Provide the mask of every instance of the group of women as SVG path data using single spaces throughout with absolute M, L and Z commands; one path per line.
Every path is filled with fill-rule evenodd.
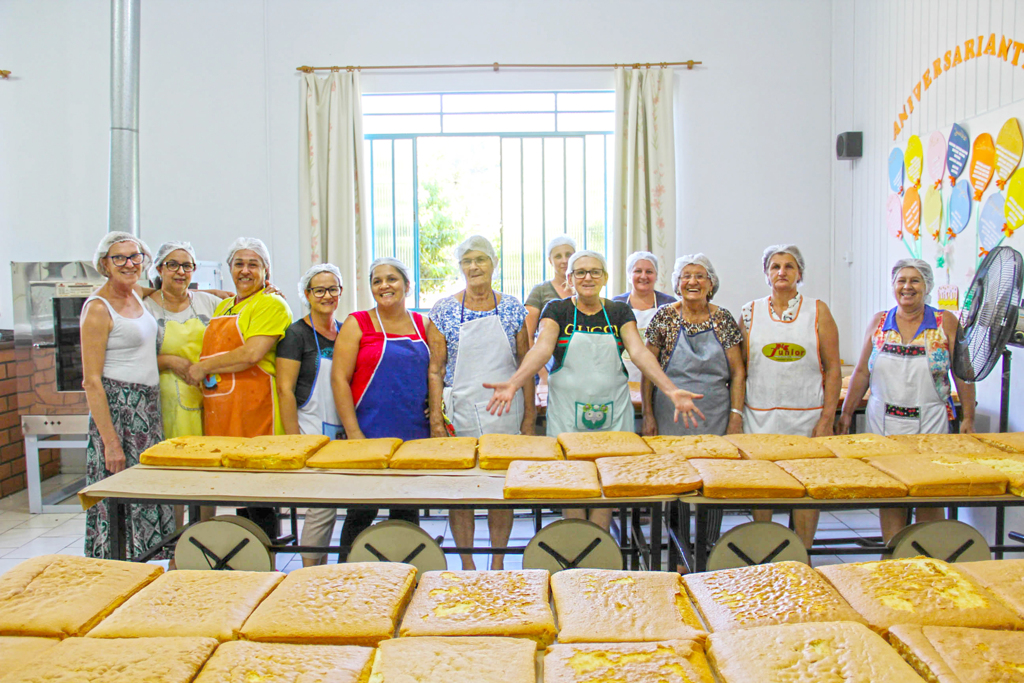
M 766 248 L 761 265 L 771 293 L 744 306 L 739 319 L 711 302 L 721 284 L 711 261 L 703 254 L 682 256 L 673 264 L 673 297 L 654 290 L 660 265 L 653 253 L 637 251 L 627 262 L 631 290 L 609 301 L 601 296 L 609 275 L 605 257 L 560 235 L 547 246 L 554 276 L 533 289 L 525 303 L 492 288 L 498 257 L 488 239 L 473 235 L 457 247 L 455 257 L 466 287 L 438 301 L 425 317 L 405 307 L 412 282 L 406 265 L 393 258 L 376 259 L 368 270 L 373 309 L 351 313 L 340 325 L 335 319 L 343 277 L 331 263 L 312 266 L 298 284 L 305 315 L 295 321 L 279 292 L 268 285 L 270 257 L 262 241 L 237 239 L 227 255 L 236 292 L 198 292 L 189 288 L 197 257 L 188 243 L 164 243 L 152 259 L 143 241 L 124 233 L 110 233 L 98 247 L 95 265 L 109 280 L 85 305 L 82 324 L 85 385 L 90 407 L 89 481 L 94 481 L 136 463 L 140 452 L 166 435 L 325 434 L 333 438 L 480 436 L 487 433 L 533 434 L 536 421 L 535 381 L 538 373 L 547 370 L 546 434 L 635 429 L 629 374 L 641 380 L 643 434 L 832 434 L 841 386 L 837 328 L 825 303 L 799 294 L 806 264 L 795 245 Z M 838 428 L 845 429 L 869 384 L 868 429 L 882 433 L 949 429 L 941 406 L 949 397 L 949 358 L 957 320 L 925 306 L 932 273 L 925 262 L 898 263 L 892 277 L 898 307 L 873 319 Z M 128 518 L 129 551 L 137 556 L 174 530 L 174 512 L 165 506 L 135 506 Z M 327 546 L 335 523 L 334 509 L 307 511 L 301 542 L 304 546 Z M 85 551 L 91 556 L 110 557 L 104 505 L 90 509 Z M 469 550 L 474 538 L 474 512 L 452 510 L 449 516 L 456 545 Z M 346 547 L 378 514 L 366 509 L 347 512 L 339 543 Z M 487 517 L 492 547 L 506 546 L 513 522 L 510 511 L 492 511 Z M 809 546 L 818 514 L 807 510 L 796 515 L 797 531 Z M 958 385 L 964 406 L 963 431 L 973 429 L 973 388 Z M 140 289 L 138 281 L 146 261 L 151 261 L 155 290 Z M 274 511 L 249 509 L 248 515 L 267 525 Z M 416 511 L 392 510 L 389 516 L 417 523 Z M 607 526 L 610 512 L 594 510 L 590 519 Z M 323 562 L 322 553 L 303 554 L 306 565 Z M 472 553 L 464 553 L 463 568 L 474 568 Z M 491 568 L 502 568 L 502 555 L 493 555 Z M 908 391 L 904 376 L 921 385 Z

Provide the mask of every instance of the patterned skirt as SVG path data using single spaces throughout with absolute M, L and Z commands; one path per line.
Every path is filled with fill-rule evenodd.
M 102 383 L 105 391 L 113 426 L 120 439 L 125 458 L 125 467 L 137 466 L 141 452 L 164 439 L 158 387 L 103 378 Z M 173 534 L 176 528 L 172 505 L 137 505 L 125 506 L 124 518 L 126 559 L 132 559 L 145 553 L 164 538 Z M 109 527 L 110 502 L 104 501 L 87 510 L 84 554 L 89 557 L 114 559 L 113 548 Z M 105 466 L 104 445 L 95 422 L 90 415 L 86 465 L 87 484 L 93 484 L 111 475 Z M 165 549 L 154 559 L 167 559 L 172 556 L 170 549 Z

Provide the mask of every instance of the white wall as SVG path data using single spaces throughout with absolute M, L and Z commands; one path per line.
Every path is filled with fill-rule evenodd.
M 759 269 L 759 254 L 766 244 L 791 240 L 803 246 L 809 262 L 807 293 L 829 299 L 830 246 L 830 3 L 805 0 L 758 2 L 751 0 L 545 0 L 377 0 L 373 2 L 145 0 L 142 4 L 141 110 L 140 117 L 142 236 L 152 244 L 171 238 L 192 240 L 203 259 L 221 259 L 226 245 L 239 233 L 262 237 L 273 249 L 275 278 L 287 293 L 298 278 L 297 217 L 298 65 L 500 62 L 615 62 L 701 58 L 706 66 L 676 73 L 679 251 L 706 251 L 715 262 L 724 282 L 719 302 L 737 312 L 742 302 L 767 293 Z M 108 137 L 109 3 L 105 0 L 4 0 L 0 5 L 0 67 L 13 70 L 16 80 L 0 83 L 0 230 L 5 258 L 16 260 L 86 257 L 106 228 L 106 178 Z M 363 73 L 365 92 L 466 89 L 612 88 L 611 70 L 530 72 Z M 9 326 L 11 308 L 9 276 L 0 274 L 0 326 Z

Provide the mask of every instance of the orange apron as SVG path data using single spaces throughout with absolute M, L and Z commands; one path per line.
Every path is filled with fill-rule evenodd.
M 274 400 L 276 389 L 274 377 L 255 364 L 249 369 L 237 372 L 208 375 L 203 382 L 205 431 L 207 435 L 248 437 L 274 434 Z M 238 314 L 212 318 L 204 334 L 201 359 L 224 354 L 243 346 L 245 340 L 238 323 Z

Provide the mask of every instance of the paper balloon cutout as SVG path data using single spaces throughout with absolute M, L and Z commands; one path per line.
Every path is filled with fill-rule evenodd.
M 923 220 L 925 229 L 937 243 L 940 239 L 941 223 L 943 207 L 941 192 L 933 188 L 929 188 L 925 194 L 922 210 Z
M 953 123 L 947 146 L 946 161 L 947 170 L 951 181 L 951 185 L 955 186 L 957 178 L 961 175 L 966 165 L 970 149 L 970 140 L 965 129 L 958 124 Z
M 904 157 L 907 179 L 917 188 L 921 187 L 920 186 L 924 160 L 922 144 L 920 138 L 915 135 L 911 135 L 907 143 L 907 148 Z
M 1010 118 L 1005 122 L 996 139 L 996 153 L 997 157 L 996 164 L 997 187 L 1002 189 L 1020 162 L 1024 148 L 1024 142 L 1017 118 Z
M 1003 227 L 1004 234 L 1008 237 L 1012 237 L 1013 233 L 1024 224 L 1024 169 L 1019 169 L 1013 174 L 1008 183 L 1004 207 L 1004 213 L 1005 223 Z
M 950 199 L 949 212 L 949 230 L 947 234 L 951 237 L 961 233 L 968 223 L 971 211 L 971 189 L 967 185 L 962 183 L 954 188 Z
M 889 188 L 892 192 L 902 195 L 903 191 L 904 169 L 904 155 L 901 149 L 896 147 L 890 153 L 888 160 Z
M 981 247 L 981 252 L 978 256 L 983 256 L 1000 243 L 1004 236 L 1002 229 L 1004 221 L 1004 197 L 1002 193 L 994 193 L 986 201 L 979 216 L 979 240 Z
M 899 239 L 902 237 L 902 223 L 903 219 L 902 212 L 902 202 L 897 194 L 893 193 L 889 195 L 886 207 L 886 223 L 888 231 L 894 238 Z
M 912 236 L 913 240 L 917 240 L 920 236 L 921 206 L 919 194 L 916 187 L 910 186 L 907 190 L 904 197 L 902 211 L 903 224 L 905 231 Z
M 938 131 L 934 131 L 929 138 L 926 156 L 927 165 L 929 177 L 933 182 L 936 189 L 941 187 L 945 165 L 946 145 L 945 137 Z
M 974 190 L 974 201 L 980 200 L 993 175 L 996 158 L 996 152 L 994 143 L 990 134 L 982 133 L 975 139 L 970 166 L 970 180 Z

